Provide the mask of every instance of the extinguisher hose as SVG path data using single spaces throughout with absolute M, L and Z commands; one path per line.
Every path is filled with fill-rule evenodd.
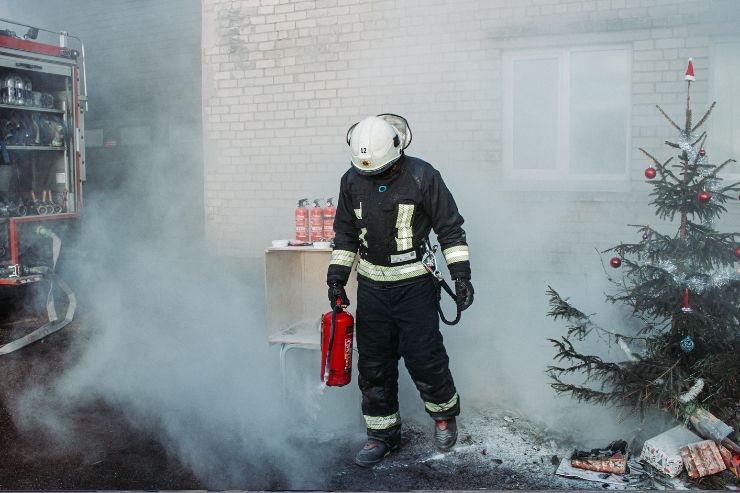
M 327 354 L 325 363 L 324 378 L 324 382 L 328 383 L 329 374 L 331 357 L 335 333 L 336 319 L 337 313 L 342 310 L 341 305 L 337 303 L 332 310 L 331 325 L 330 329 L 329 342 L 327 350 Z
M 448 284 L 444 279 L 439 279 L 434 276 L 435 283 L 437 287 L 437 308 L 439 315 L 441 319 L 445 324 L 450 326 L 455 325 L 460 321 L 461 317 L 461 311 L 457 305 L 457 297 Z M 457 307 L 455 320 L 450 321 L 445 318 L 445 317 L 441 307 L 441 294 L 442 288 L 455 302 Z

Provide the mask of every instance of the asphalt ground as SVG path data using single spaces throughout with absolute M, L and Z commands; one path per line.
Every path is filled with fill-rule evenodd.
M 0 490 L 180 490 L 239 490 L 287 491 L 296 489 L 290 470 L 279 463 L 263 463 L 249 481 L 224 482 L 196 475 L 167 443 L 149 430 L 138 428 L 110 402 L 100 399 L 70 407 L 72 415 L 64 417 L 73 440 L 63 441 L 29 424 L 28 415 L 32 410 L 19 411 L 18 400 L 29 387 L 38 392 L 50 391 L 55 379 L 79 358 L 78 350 L 91 335 L 88 321 L 83 310 L 76 320 L 63 330 L 19 351 L 0 358 Z M 353 463 L 353 457 L 364 441 L 362 429 L 317 436 L 312 444 L 298 437 L 296 447 L 327 458 L 313 476 L 303 478 L 298 489 L 316 491 L 498 491 L 503 490 L 550 491 L 623 489 L 608 484 L 563 478 L 555 474 L 559 461 L 571 453 L 574 446 L 566 437 L 510 410 L 469 406 L 459 422 L 459 441 L 451 451 L 442 454 L 432 446 L 433 426 L 432 421 L 415 415 L 405 419 L 402 447 L 373 468 L 360 468 Z M 16 310 L 10 315 L 11 305 L 4 304 L 6 311 L 0 327 L 0 344 L 15 339 L 44 322 L 43 318 Z M 737 490 L 736 486 L 711 480 L 695 484 L 657 482 L 635 477 L 626 489 L 675 489 L 692 488 Z

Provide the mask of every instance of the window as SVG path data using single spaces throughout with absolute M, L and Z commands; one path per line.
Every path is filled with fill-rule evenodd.
M 631 50 L 621 46 L 540 51 L 512 52 L 503 56 L 504 72 L 505 107 L 504 168 L 509 177 L 532 180 L 561 181 L 602 181 L 627 180 L 630 150 Z
M 714 164 L 720 164 L 726 160 L 732 158 L 740 161 L 740 100 L 738 96 L 740 88 L 740 40 L 736 39 L 718 41 L 714 46 L 712 61 L 712 81 L 711 86 L 712 100 L 718 102 L 708 121 L 708 129 L 707 152 L 710 157 L 714 156 L 710 161 Z M 735 164 L 726 166 L 720 176 L 724 178 L 738 179 L 740 175 L 740 165 Z M 694 110 L 694 118 L 700 118 L 706 108 L 697 106 Z

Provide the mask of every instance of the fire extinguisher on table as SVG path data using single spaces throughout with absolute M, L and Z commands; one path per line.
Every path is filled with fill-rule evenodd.
M 332 311 L 323 315 L 321 327 L 321 381 L 330 386 L 343 386 L 351 382 L 354 319 L 352 315 L 342 309 L 341 305 L 337 304 Z
M 295 210 L 295 239 L 298 241 L 308 242 L 309 238 L 309 222 L 308 199 L 300 199 L 297 207 Z
M 320 199 L 315 199 L 313 202 L 313 206 L 310 212 L 310 224 L 311 228 L 310 235 L 311 242 L 317 242 L 322 240 L 323 236 L 323 214 L 322 209 L 319 204 Z
M 334 238 L 333 224 L 336 213 L 336 208 L 333 203 L 333 198 L 327 198 L 326 205 L 323 209 L 322 215 L 323 217 L 323 236 L 325 240 L 329 241 Z

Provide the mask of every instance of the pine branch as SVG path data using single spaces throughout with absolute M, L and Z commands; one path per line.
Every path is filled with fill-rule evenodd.
M 554 358 L 557 361 L 579 361 L 566 368 L 548 366 L 547 372 L 555 374 L 571 374 L 576 372 L 583 371 L 591 378 L 595 372 L 601 379 L 610 374 L 612 375 L 621 373 L 621 367 L 617 364 L 607 362 L 597 356 L 591 355 L 585 355 L 576 351 L 573 345 L 566 337 L 562 337 L 562 341 L 552 339 L 548 339 L 555 346 L 558 351 Z
M 716 179 L 717 174 L 726 166 L 731 163 L 736 163 L 737 161 L 733 159 L 728 159 L 714 169 L 711 173 L 702 179 L 700 183 L 704 183 L 705 182 L 709 179 Z
M 616 339 L 621 338 L 629 340 L 642 339 L 641 337 L 626 336 L 604 328 L 593 322 L 592 315 L 587 315 L 570 304 L 567 300 L 562 298 L 552 287 L 548 285 L 547 295 L 550 297 L 549 303 L 551 308 L 547 315 L 553 317 L 554 320 L 561 318 L 570 322 L 567 326 L 567 337 L 576 337 L 581 341 L 594 330 L 602 334 Z
M 573 307 L 555 291 L 549 284 L 546 293 L 550 298 L 549 304 L 551 308 L 547 315 L 553 317 L 556 321 L 559 318 L 563 318 L 567 320 L 578 319 L 588 319 L 589 317 L 579 310 Z
M 662 174 L 667 175 L 672 178 L 678 182 L 680 181 L 668 168 L 669 163 L 673 160 L 673 156 L 671 156 L 663 163 L 661 168 L 660 169 L 662 173 Z
M 706 131 L 703 131 L 699 136 L 691 145 L 695 147 L 698 142 L 706 135 Z
M 725 192 L 732 191 L 740 191 L 740 182 L 735 182 L 720 189 L 718 193 L 724 194 Z M 726 197 L 729 198 L 731 197 Z
M 691 82 L 690 79 L 687 83 L 687 92 L 686 109 L 685 132 L 688 136 L 690 133 L 692 117 L 692 112 L 690 104 L 690 94 Z
M 703 124 L 709 116 L 716 104 L 716 101 L 712 103 L 707 111 L 697 124 L 692 128 L 691 127 L 691 132 L 693 132 Z
M 668 168 L 669 163 L 674 159 L 671 157 L 663 163 L 662 163 L 655 157 L 643 148 L 639 148 L 640 151 L 653 161 L 656 166 L 657 170 L 664 176 L 666 175 L 672 178 L 678 182 L 680 181 Z
M 599 391 L 584 387 L 564 383 L 554 376 L 550 376 L 556 382 L 549 385 L 558 393 L 570 393 L 572 398 L 573 398 L 580 402 L 591 402 L 602 405 L 608 404 L 614 400 L 614 396 L 608 392 Z
M 641 147 L 638 149 L 644 153 L 642 154 L 644 154 L 654 162 L 657 167 L 660 167 L 661 165 L 657 158 L 656 158 L 642 147 Z
M 660 112 L 669 122 L 673 127 L 680 131 L 682 130 L 680 126 L 673 121 L 659 105 L 656 105 L 656 107 Z
M 698 173 L 698 168 L 697 164 L 700 157 L 699 153 L 696 154 L 691 165 L 685 173 L 685 182 L 687 184 L 693 180 Z M 701 141 L 700 147 L 704 147 L 707 136 L 705 133 Z M 686 166 L 688 167 L 688 160 L 687 158 Z

